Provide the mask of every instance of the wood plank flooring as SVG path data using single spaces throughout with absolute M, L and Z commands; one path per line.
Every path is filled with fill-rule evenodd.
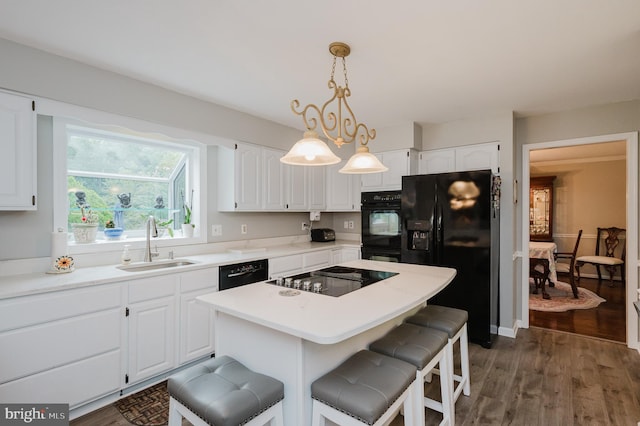
M 519 330 L 516 339 L 499 336 L 491 349 L 486 349 L 474 344 L 470 344 L 471 384 L 471 397 L 460 396 L 456 406 L 456 425 L 538 425 L 542 426 L 595 425 L 637 425 L 640 420 L 640 354 L 618 343 L 561 332 L 532 327 Z M 127 422 L 112 405 L 71 421 L 71 426 L 130 426 Z M 427 424 L 437 424 L 441 418 L 438 413 L 427 410 Z M 426 387 L 429 395 L 436 393 L 439 386 L 437 378 Z M 399 416 L 392 422 L 392 426 L 401 426 L 403 417 Z M 190 425 L 184 420 L 183 426 Z
M 600 304 L 597 308 L 584 310 L 573 310 L 565 312 L 553 312 L 529 311 L 530 325 L 540 327 L 569 332 L 620 342 L 626 342 L 626 317 L 625 296 L 626 290 L 620 282 L 615 282 L 614 287 L 610 287 L 604 280 L 599 295 L 607 301 Z M 597 288 L 597 279 L 582 278 L 577 285 L 595 292 Z M 561 276 L 560 281 L 569 282 L 568 276 Z

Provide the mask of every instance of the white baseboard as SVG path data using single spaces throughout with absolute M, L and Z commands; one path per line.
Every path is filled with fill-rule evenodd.
M 507 337 L 512 338 L 516 338 L 517 332 L 519 328 L 519 323 L 520 322 L 516 321 L 513 326 L 512 328 L 504 327 L 499 327 L 498 331 L 498 335 Z

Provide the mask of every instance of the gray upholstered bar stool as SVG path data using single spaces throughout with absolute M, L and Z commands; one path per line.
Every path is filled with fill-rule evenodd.
M 442 420 L 439 425 L 455 425 L 455 415 L 452 386 L 452 380 L 440 380 L 441 402 L 424 396 L 425 377 L 438 365 L 441 377 L 452 379 L 450 360 L 447 349 L 448 341 L 448 335 L 440 330 L 404 323 L 389 332 L 384 336 L 369 345 L 370 350 L 405 361 L 417 367 L 414 391 L 416 413 L 414 417 L 417 425 L 425 425 L 425 419 L 424 406 L 442 413 Z
M 244 425 L 253 426 L 264 425 L 274 420 L 275 425 L 283 426 L 283 412 L 282 401 L 284 397 L 284 387 L 283 383 L 271 377 L 254 372 L 229 356 L 222 356 L 191 367 L 170 377 L 168 381 L 168 390 L 170 395 L 169 426 L 181 426 L 183 416 L 195 426 L 233 426 Z
M 405 412 L 404 425 L 416 425 L 413 418 L 414 408 L 413 384 L 416 376 L 416 368 L 412 365 L 400 360 L 367 350 L 361 350 L 349 358 L 336 368 L 312 383 L 311 390 L 313 400 L 312 411 L 312 426 L 324 426 L 327 419 L 342 426 L 383 425 L 389 423 L 402 406 Z
M 434 305 L 428 305 L 414 315 L 406 319 L 405 322 L 425 327 L 433 328 L 447 333 L 449 337 L 448 346 L 452 368 L 451 370 L 454 383 L 453 398 L 454 404 L 463 391 L 466 396 L 470 396 L 470 376 L 467 327 L 468 313 L 464 310 Z M 456 341 L 459 341 L 461 365 L 461 375 L 455 375 L 453 359 L 453 347 Z

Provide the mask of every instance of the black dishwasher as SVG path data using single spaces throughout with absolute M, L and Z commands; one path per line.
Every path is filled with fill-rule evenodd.
M 223 265 L 219 267 L 219 289 L 220 291 L 253 283 L 268 280 L 268 259 L 262 259 L 260 260 L 251 261 L 228 265 Z

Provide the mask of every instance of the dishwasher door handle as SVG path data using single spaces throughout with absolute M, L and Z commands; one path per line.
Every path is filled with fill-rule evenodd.
M 254 273 L 256 271 L 243 271 L 245 272 L 232 273 L 227 275 L 226 277 L 228 278 L 232 278 Z

